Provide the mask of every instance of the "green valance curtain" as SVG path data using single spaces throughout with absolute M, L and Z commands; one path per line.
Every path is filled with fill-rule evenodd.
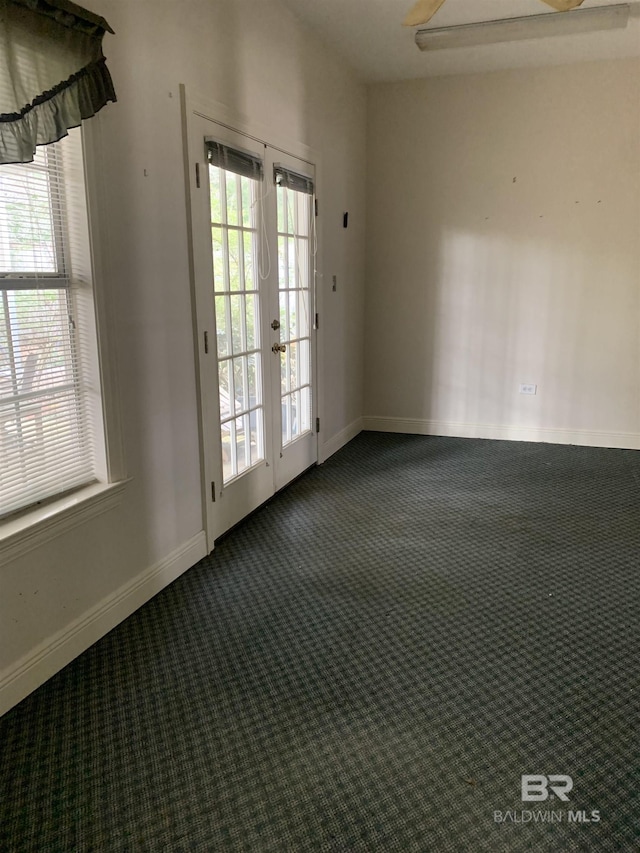
M 0 0 L 0 164 L 31 162 L 37 146 L 52 143 L 66 135 L 69 130 L 92 116 L 108 102 L 117 100 L 102 50 L 102 41 L 105 31 L 113 32 L 105 20 L 67 0 Z

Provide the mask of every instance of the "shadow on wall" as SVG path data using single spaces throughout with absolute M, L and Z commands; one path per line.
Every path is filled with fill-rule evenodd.
M 619 433 L 636 443 L 640 430 L 638 344 L 640 257 L 636 232 L 640 218 L 637 60 L 610 62 L 373 86 L 369 96 L 369 130 L 366 415 L 419 428 L 460 427 L 493 427 Z M 537 385 L 536 395 L 519 394 L 520 384 Z
M 576 429 L 620 430 L 621 419 L 631 431 L 636 416 L 633 365 L 637 347 L 632 326 L 621 326 L 620 319 L 639 309 L 628 283 L 638 279 L 632 252 L 611 251 L 614 224 L 603 199 L 583 200 L 580 218 L 572 220 L 568 209 L 564 226 L 557 229 L 534 211 L 505 233 L 497 233 L 488 216 L 474 231 L 444 226 L 439 242 L 439 265 L 430 307 L 430 332 L 433 341 L 430 380 L 423 387 L 421 417 L 455 423 L 510 425 L 518 427 Z M 537 395 L 519 394 L 520 384 L 535 384 Z

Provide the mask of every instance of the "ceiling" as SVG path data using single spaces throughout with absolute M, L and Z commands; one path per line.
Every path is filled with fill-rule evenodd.
M 627 57 L 640 55 L 640 0 L 629 0 L 633 14 L 626 30 L 539 39 L 471 48 L 460 48 L 421 53 L 414 42 L 414 29 L 401 27 L 401 20 L 412 5 L 412 0 L 282 0 L 285 4 L 304 24 L 348 61 L 362 79 L 369 81 L 390 81 L 447 74 L 472 73 L 510 68 L 563 64 L 578 61 Z M 429 27 L 448 26 L 479 21 L 546 13 L 553 14 L 553 9 L 538 0 L 447 0 L 430 22 Z M 586 0 L 581 8 L 614 5 L 622 0 Z

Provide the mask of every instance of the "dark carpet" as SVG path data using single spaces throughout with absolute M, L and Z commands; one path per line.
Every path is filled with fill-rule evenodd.
M 640 849 L 640 452 L 364 433 L 320 468 L 313 469 L 221 541 L 214 552 L 0 720 L 0 851 L 435 851 L 604 851 Z M 569 775 L 574 782 L 568 800 L 522 801 L 522 774 Z

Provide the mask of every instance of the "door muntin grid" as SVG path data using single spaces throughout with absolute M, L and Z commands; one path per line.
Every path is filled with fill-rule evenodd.
M 311 391 L 311 305 L 310 246 L 312 195 L 276 184 L 277 202 L 278 281 L 280 341 L 287 348 L 281 354 L 281 439 L 283 448 L 311 431 L 312 396 Z
M 218 384 L 223 472 L 223 484 L 226 485 L 265 459 L 265 419 L 263 393 L 263 368 L 260 335 L 259 277 L 257 264 L 258 250 L 258 233 L 256 217 L 256 205 L 259 189 L 259 182 L 209 163 L 209 173 L 218 373 Z

